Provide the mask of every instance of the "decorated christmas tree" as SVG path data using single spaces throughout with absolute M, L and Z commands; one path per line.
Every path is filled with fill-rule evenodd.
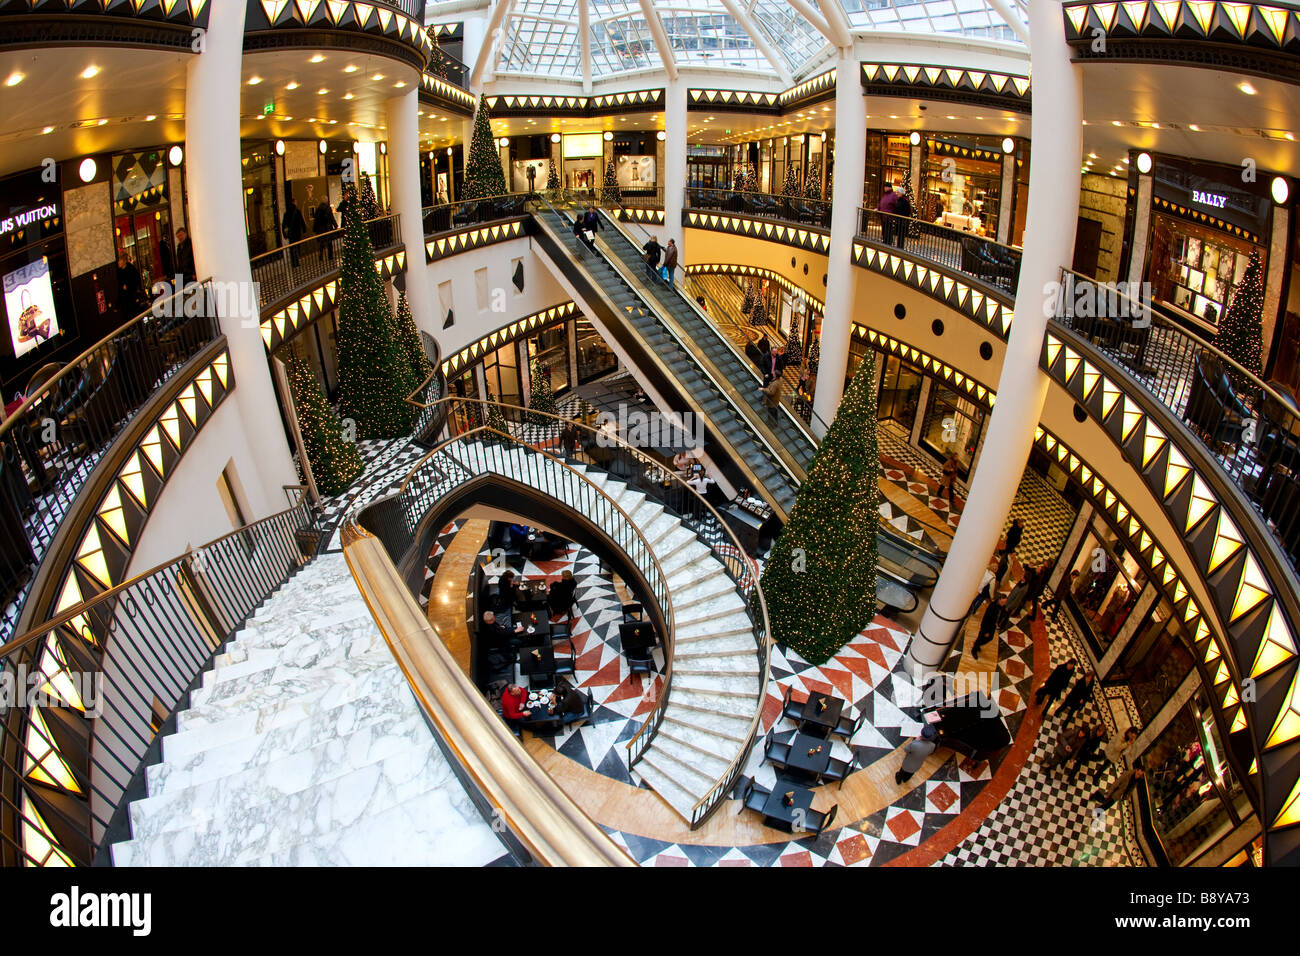
M 834 167 L 833 164 L 827 167 L 825 189 L 825 198 L 828 200 L 832 199 L 833 195 L 833 175 Z
M 745 170 L 743 190 L 749 192 L 754 192 L 758 191 L 759 187 L 758 179 L 754 168 L 752 164 L 746 164 Z
M 361 192 L 357 202 L 357 209 L 362 221 L 369 221 L 377 218 L 382 215 L 372 183 L 368 174 L 363 172 L 361 176 Z
M 549 370 L 540 365 L 535 358 L 530 363 L 530 389 L 529 408 L 542 414 L 529 417 L 532 424 L 543 426 L 549 425 L 556 420 L 547 416 L 558 416 L 558 409 L 551 388 Z
M 602 192 L 602 200 L 621 205 L 622 201 L 621 189 L 618 185 L 614 162 L 611 160 L 605 168 Z
M 1247 267 L 1219 324 L 1219 330 L 1214 341 L 1215 347 L 1257 377 L 1261 374 L 1262 347 L 1263 273 L 1261 259 L 1257 250 L 1252 250 Z M 1250 389 L 1252 382 L 1230 366 L 1227 371 L 1237 390 Z
M 753 307 L 749 315 L 752 324 L 757 327 L 765 326 L 769 324 L 766 308 L 763 295 L 760 290 L 754 300 Z
M 741 313 L 748 316 L 752 311 L 757 297 L 757 278 L 751 276 L 746 282 L 744 295 L 741 306 Z
M 812 664 L 824 663 L 872 621 L 876 612 L 878 481 L 877 416 L 872 352 L 868 351 L 856 372 L 801 487 L 788 523 L 775 543 L 761 578 L 774 637 Z
M 810 166 L 806 180 L 804 194 L 806 198 L 813 199 L 821 199 L 820 186 L 820 173 L 821 165 L 820 160 L 814 160 Z
M 799 323 L 802 315 L 796 314 L 786 341 L 785 354 L 786 365 L 796 368 L 802 364 L 802 345 L 800 339 Z
M 793 164 L 788 164 L 782 188 L 782 195 L 789 197 L 798 197 L 801 193 L 798 170 Z
M 409 388 L 407 394 L 413 394 L 424 382 L 433 368 L 426 355 L 404 291 L 399 296 L 397 315 L 397 330 L 407 365 Z
M 561 188 L 561 183 L 553 158 L 549 163 L 547 182 L 547 190 L 556 190 Z
M 286 373 L 292 396 L 297 422 L 312 475 L 321 497 L 334 497 L 348 488 L 364 472 L 364 465 L 355 443 L 345 438 L 340 418 L 328 402 L 314 373 L 308 363 L 294 354 L 286 361 Z
M 498 148 L 491 132 L 490 113 L 485 95 L 481 95 L 476 115 L 466 170 L 463 198 L 469 200 L 504 195 L 507 191 Z
M 487 393 L 485 416 L 485 426 L 490 429 L 503 434 L 509 434 L 505 418 L 494 394 L 490 389 Z M 489 436 L 487 441 L 500 441 L 494 436 Z
M 432 50 L 428 67 L 428 71 L 441 80 L 447 81 L 447 73 L 446 62 L 439 43 L 437 30 L 430 30 L 429 35 L 432 42 Z
M 338 364 L 341 415 L 356 422 L 356 435 L 367 439 L 400 437 L 409 434 L 414 424 L 414 408 L 406 402 L 410 380 L 409 363 L 398 334 L 382 281 L 374 263 L 374 256 L 366 226 L 357 218 L 351 217 L 344 230 L 343 249 L 339 280 L 338 317 Z M 350 185 L 345 188 L 345 201 L 356 201 L 356 191 Z
M 809 348 L 807 362 L 810 374 L 816 375 L 818 371 L 820 352 L 820 340 L 819 333 L 815 333 L 810 336 L 811 340 Z

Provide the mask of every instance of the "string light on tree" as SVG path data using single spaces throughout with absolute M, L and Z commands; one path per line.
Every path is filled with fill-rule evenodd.
M 492 134 L 490 123 L 491 118 L 485 95 L 481 95 L 476 115 L 465 175 L 464 199 L 471 200 L 503 195 L 507 192 L 502 167 L 500 151 Z
M 324 497 L 333 497 L 345 491 L 364 471 L 364 464 L 355 443 L 344 436 L 342 424 L 335 410 L 330 406 L 312 369 L 302 358 L 292 354 L 286 363 L 286 374 L 292 396 L 298 427 L 317 490 Z
M 1234 291 L 1231 303 L 1221 319 L 1214 343 L 1219 350 L 1258 377 L 1262 368 L 1262 316 L 1264 301 L 1263 271 L 1261 258 L 1257 249 L 1253 249 L 1241 281 Z M 1252 384 L 1248 381 L 1234 381 L 1242 376 L 1229 367 L 1229 373 L 1238 389 L 1245 390 Z
M 614 161 L 610 160 L 606 165 L 601 199 L 621 205 L 622 201 L 621 189 L 618 185 Z

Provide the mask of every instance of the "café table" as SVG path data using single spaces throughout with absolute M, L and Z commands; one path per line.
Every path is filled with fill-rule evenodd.
M 521 680 L 527 678 L 529 688 L 554 685 L 555 660 L 553 647 L 548 643 L 538 647 L 521 647 L 518 652 L 518 666 Z
M 765 824 L 789 832 L 795 832 L 796 828 L 806 829 L 811 810 L 813 791 L 792 784 L 782 779 L 778 778 L 774 787 L 764 804 L 761 811 Z M 791 793 L 790 806 L 785 803 L 785 793 Z
M 549 689 L 530 689 L 524 707 L 531 711 L 531 716 L 518 718 L 518 722 L 522 727 L 535 731 L 545 727 L 561 727 L 563 723 L 563 715 L 558 713 L 548 713 L 547 708 L 549 704 Z
M 787 769 L 815 778 L 824 772 L 828 767 L 832 752 L 831 742 L 802 732 L 797 732 L 791 743 L 789 756 L 786 761 Z
M 843 700 L 828 694 L 811 693 L 805 702 L 800 717 L 800 729 L 807 734 L 824 738 L 837 727 L 844 707 Z
M 545 581 L 530 581 L 516 585 L 516 607 L 523 609 L 533 609 L 545 607 L 548 589 Z
M 535 647 L 550 644 L 551 628 L 549 617 L 545 614 L 517 610 L 512 616 L 511 626 L 512 630 L 515 623 L 523 623 L 525 630 L 514 635 L 524 647 Z M 532 633 L 527 632 L 531 626 Z

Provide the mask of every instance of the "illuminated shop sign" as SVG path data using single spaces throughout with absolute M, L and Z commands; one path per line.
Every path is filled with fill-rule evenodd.
M 54 218 L 58 215 L 57 204 L 50 203 L 16 213 L 0 221 L 0 235 L 5 235 L 38 223 Z
M 1227 196 L 1207 191 L 1192 190 L 1193 202 L 1197 204 L 1220 209 L 1225 207 L 1227 200 Z

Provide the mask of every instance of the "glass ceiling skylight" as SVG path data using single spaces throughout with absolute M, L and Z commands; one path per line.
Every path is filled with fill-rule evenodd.
M 583 75 L 579 5 L 585 5 L 589 35 L 592 77 L 601 78 L 662 65 L 654 36 L 639 0 L 513 0 L 504 23 L 496 72 L 502 74 L 578 79 Z M 705 67 L 782 75 L 784 79 L 799 78 L 819 64 L 831 47 L 821 31 L 787 2 L 775 0 L 654 0 L 652 7 L 662 23 L 675 62 L 682 68 Z M 986 0 L 808 0 L 825 19 L 847 23 L 856 34 L 879 30 L 952 34 L 1018 42 L 1015 34 Z M 1010 0 L 1022 20 L 1024 0 Z M 437 2 L 427 5 L 431 16 L 437 18 Z

